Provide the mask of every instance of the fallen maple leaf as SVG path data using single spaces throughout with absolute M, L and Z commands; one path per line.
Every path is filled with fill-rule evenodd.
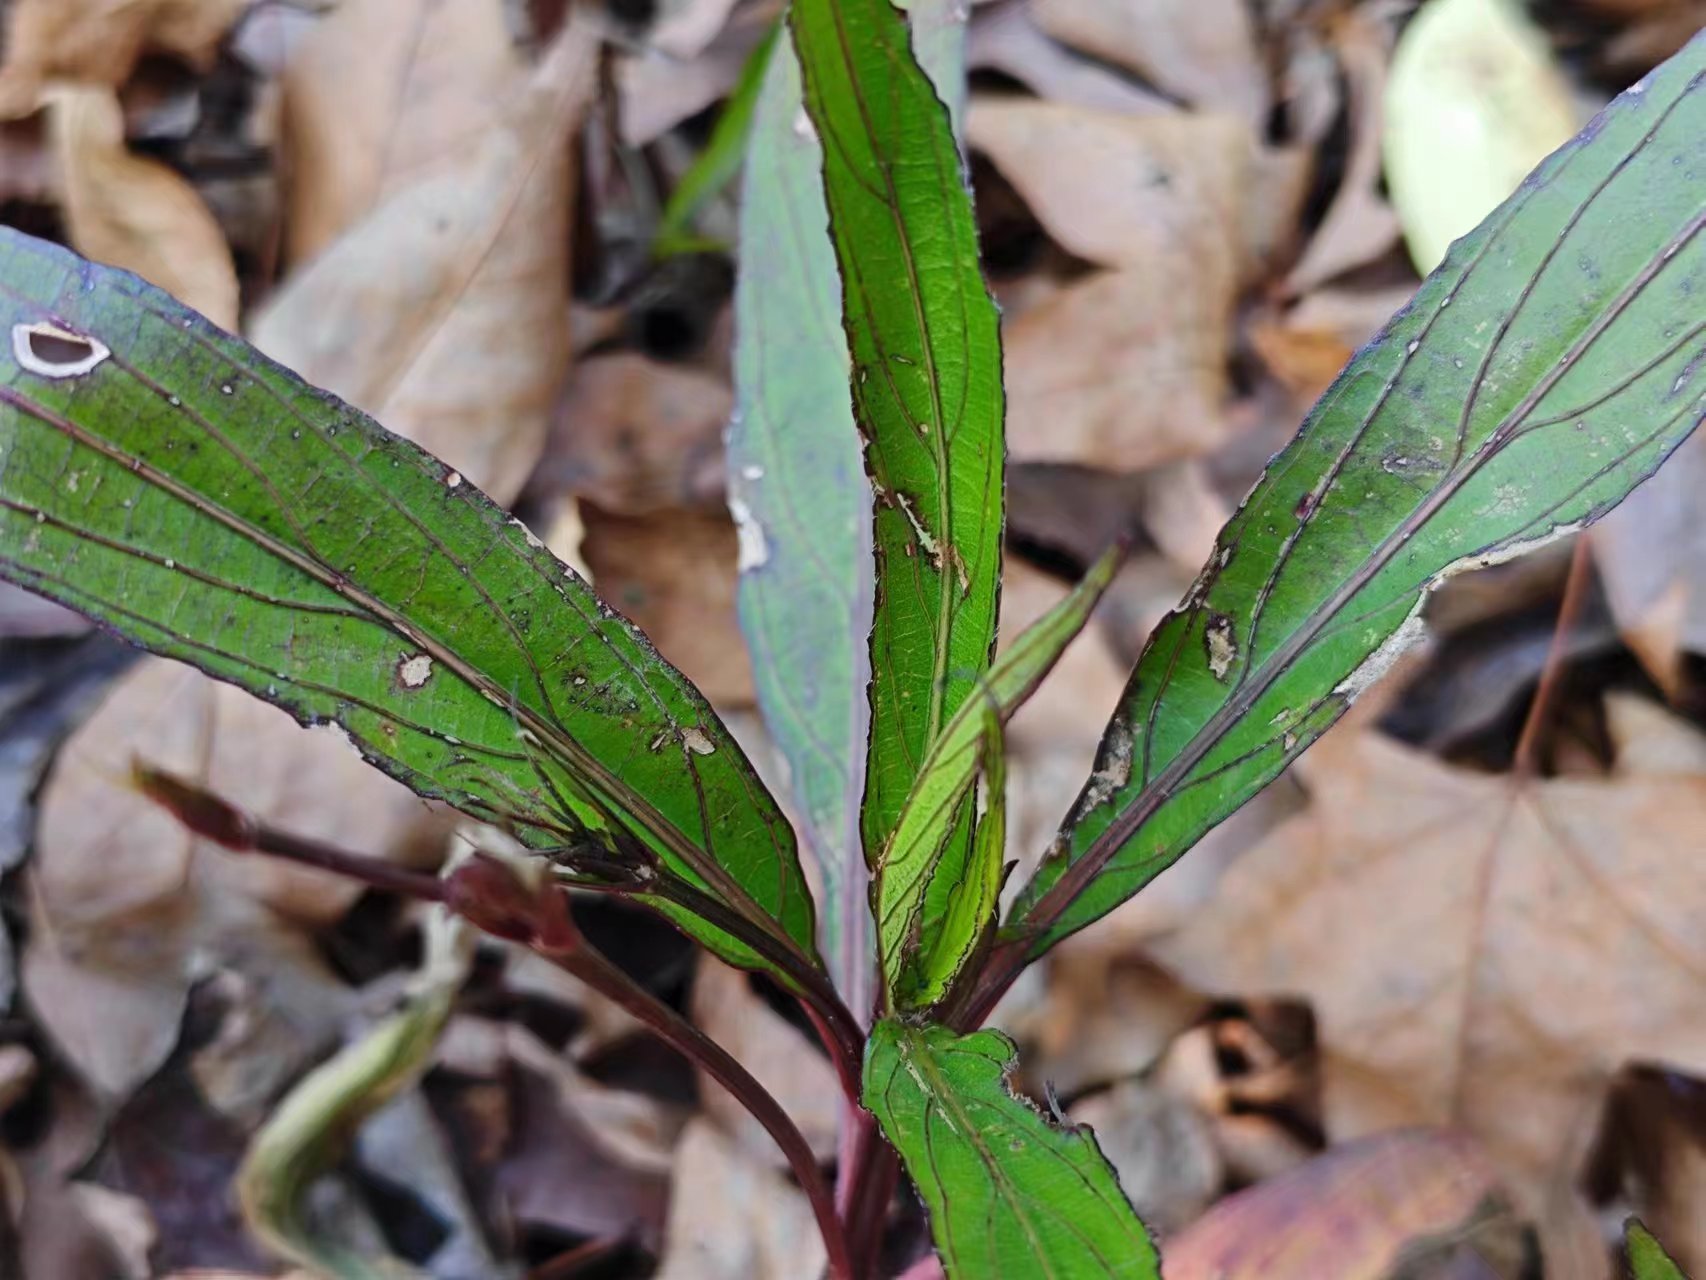
M 1613 729 L 1626 740 L 1623 765 L 1611 777 L 1542 780 L 1454 768 L 1367 731 L 1329 734 L 1302 763 L 1313 803 L 1236 863 L 1211 906 L 1155 952 L 1191 983 L 1221 992 L 1282 991 L 1309 997 L 1320 1022 L 1327 1129 L 1338 1141 L 1403 1124 L 1450 1124 L 1476 1136 L 1532 1211 L 1557 1224 L 1569 1215 L 1547 1196 L 1566 1198 L 1609 1080 L 1627 1060 L 1645 1057 L 1697 1072 L 1706 1066 L 1706 930 L 1706 776 L 1675 740 L 1699 736 L 1672 726 L 1670 747 L 1645 759 L 1629 737 L 1631 716 L 1615 707 Z

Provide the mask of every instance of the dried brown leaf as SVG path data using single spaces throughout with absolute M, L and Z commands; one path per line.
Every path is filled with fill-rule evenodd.
M 543 486 L 588 497 L 607 513 L 636 516 L 671 508 L 719 510 L 724 506 L 722 435 L 733 407 L 733 393 L 727 381 L 690 366 L 660 362 L 631 351 L 591 357 L 579 363 L 571 376 L 555 420 L 550 447 L 540 470 Z
M 1330 39 L 1348 85 L 1349 152 L 1338 188 L 1318 228 L 1287 279 L 1287 291 L 1296 297 L 1352 268 L 1374 261 L 1398 242 L 1399 226 L 1395 213 L 1377 191 L 1382 171 L 1382 134 L 1383 104 L 1393 33 L 1378 6 L 1363 6 L 1340 15 L 1333 24 Z
M 1136 4 L 1120 0 L 1034 0 L 1034 19 L 1051 36 L 1104 60 L 1128 67 L 1165 91 L 1191 104 L 1235 112 L 1256 128 L 1264 124 L 1269 98 L 1267 79 L 1257 52 L 1250 8 L 1239 0 L 1151 0 Z
M 796 1280 L 821 1273 L 825 1259 L 824 1248 L 805 1198 L 790 1182 L 720 1134 L 708 1121 L 690 1122 L 676 1150 L 675 1173 L 663 1254 L 656 1280 Z
M 1320 1022 L 1328 1130 L 1338 1140 L 1404 1124 L 1452 1124 L 1476 1137 L 1532 1212 L 1569 1180 L 1609 1079 L 1628 1058 L 1655 1057 L 1695 1071 L 1706 1065 L 1706 1030 L 1697 1015 L 1706 981 L 1706 938 L 1696 926 L 1706 903 L 1706 777 L 1698 773 L 1626 773 L 1608 778 L 1523 780 L 1456 769 L 1371 733 L 1338 731 L 1316 746 L 1302 766 L 1313 804 L 1241 859 L 1206 910 L 1155 952 L 1196 986 L 1219 992 L 1285 991 L 1311 999 Z
M 241 859 L 190 838 L 169 815 L 127 788 L 125 781 L 134 752 L 164 768 L 202 779 L 218 793 L 301 834 L 352 843 L 377 854 L 404 849 L 429 814 L 408 791 L 364 765 L 347 745 L 297 726 L 283 713 L 177 663 L 149 659 L 126 677 L 62 750 L 42 795 L 36 847 L 27 888 L 33 924 L 22 964 L 24 987 L 36 1017 L 82 1076 L 104 1097 L 119 1098 L 157 1067 L 175 1043 L 186 994 L 192 982 L 227 964 L 248 975 L 257 992 L 248 1061 L 258 1074 L 239 1073 L 248 1091 L 280 1079 L 314 1049 L 313 1034 L 334 1035 L 342 990 L 287 921 L 327 922 L 347 908 L 357 891 L 349 882 L 260 859 Z
M 1706 523 L 1699 500 L 1706 477 L 1706 438 L 1692 437 L 1677 449 L 1663 469 L 1607 517 L 1592 539 L 1597 568 L 1613 614 L 1628 645 L 1663 688 L 1674 692 L 1680 683 L 1684 653 L 1706 653 Z
M 111 88 L 60 86 L 49 93 L 50 127 L 71 243 L 83 256 L 135 272 L 228 329 L 237 327 L 238 285 L 229 247 L 221 229 L 193 187 L 162 163 L 132 154 L 125 146 L 123 111 Z
M 516 80 L 500 118 L 442 162 L 393 186 L 377 205 L 287 283 L 251 327 L 256 345 L 312 382 L 327 387 L 440 457 L 500 502 L 512 499 L 538 459 L 555 394 L 567 367 L 568 242 L 572 188 L 569 139 L 592 90 L 596 40 L 587 21 L 573 21 L 532 72 Z
M 1015 460 L 1073 462 L 1111 470 L 1136 471 L 1211 452 L 1228 438 L 1220 406 L 1226 389 L 1225 363 L 1231 306 L 1231 279 L 1217 283 L 1200 275 L 1193 256 L 1174 253 L 1119 271 L 1101 272 L 1069 285 L 1011 320 L 1004 330 L 1009 448 Z
M 791 1117 L 818 1158 L 826 1160 L 835 1153 L 841 1091 L 831 1063 L 803 1033 L 773 1010 L 754 992 L 747 975 L 702 954 L 699 959 L 689 1010 L 696 1025 L 746 1066 Z M 704 1109 L 747 1153 L 780 1169 L 787 1165 L 774 1141 L 748 1111 L 720 1087 L 706 1079 L 701 1090 Z
M 1136 115 L 1173 111 L 1171 103 L 1101 64 L 1068 51 L 1044 34 L 1037 24 L 1029 0 L 998 0 L 976 6 L 967 32 L 967 60 L 969 70 L 996 70 L 1017 80 L 1045 100 L 1090 109 Z
M 524 67 L 511 41 L 500 0 L 469 0 L 448 4 L 427 0 L 345 0 L 313 30 L 289 59 L 282 81 L 282 170 L 288 181 L 288 260 L 303 263 L 390 196 L 476 148 L 484 131 L 502 125 L 505 108 L 522 76 Z
M 0 67 L 0 120 L 26 115 L 36 109 L 44 82 L 61 79 L 115 89 L 126 81 L 142 53 L 153 50 L 171 53 L 196 67 L 206 67 L 222 37 L 248 5 L 249 0 L 13 0 L 6 18 L 5 61 Z
M 1330 1274 L 1337 1280 L 1383 1280 L 1397 1274 L 1443 1280 L 1452 1275 L 1513 1278 L 1521 1274 L 1521 1239 L 1488 1162 L 1468 1139 L 1438 1130 L 1411 1129 L 1354 1142 L 1223 1201 L 1166 1245 L 1167 1280 L 1313 1280 Z M 1464 1255 L 1485 1264 L 1485 1269 L 1464 1272 L 1449 1269 Z
M 750 661 L 740 632 L 736 608 L 738 540 L 734 525 L 726 515 L 679 511 L 661 512 L 641 518 L 610 515 L 588 504 L 582 510 L 586 528 L 582 549 L 600 596 L 639 625 L 666 659 L 681 669 L 717 707 L 751 706 L 755 700 Z

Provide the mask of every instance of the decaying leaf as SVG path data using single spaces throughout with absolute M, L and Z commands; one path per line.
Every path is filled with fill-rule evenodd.
M 1568 1179 L 1610 1077 L 1629 1058 L 1658 1057 L 1688 1070 L 1706 1068 L 1706 1033 L 1696 1015 L 1706 982 L 1706 948 L 1695 922 L 1706 907 L 1706 774 L 1623 770 L 1603 779 L 1532 780 L 1468 773 L 1366 732 L 1331 734 L 1301 766 L 1313 803 L 1237 863 L 1206 910 L 1156 951 L 1191 983 L 1222 992 L 1282 991 L 1305 995 L 1316 1008 L 1325 1055 L 1325 1103 L 1329 1133 L 1339 1140 L 1402 1124 L 1452 1124 L 1476 1137 L 1532 1212 L 1548 1187 Z
M 705 955 L 699 958 L 689 1010 L 695 1023 L 749 1069 L 762 1086 L 781 1104 L 821 1160 L 834 1155 L 841 1093 L 832 1065 L 806 1035 L 775 1012 L 754 992 L 748 976 Z M 708 1079 L 700 1085 L 704 1110 L 750 1156 L 779 1168 L 786 1168 L 774 1141 L 742 1105 Z
M 1036 20 L 1050 35 L 1106 61 L 1126 66 L 1166 91 L 1203 108 L 1234 110 L 1257 128 L 1263 125 L 1270 92 L 1257 52 L 1250 9 L 1236 0 L 1153 0 L 1138 5 L 1114 0 L 1037 0 L 1033 7 Z
M 1300 295 L 1352 268 L 1373 261 L 1394 244 L 1400 231 L 1395 213 L 1377 191 L 1382 171 L 1382 126 L 1387 68 L 1393 34 L 1386 19 L 1370 5 L 1338 15 L 1331 29 L 1331 43 L 1347 82 L 1350 150 L 1338 188 L 1316 232 L 1286 280 L 1289 293 Z
M 110 88 L 63 86 L 49 92 L 49 118 L 71 244 L 87 258 L 132 271 L 169 292 L 226 329 L 236 330 L 238 314 L 238 282 L 225 236 L 197 192 L 182 178 L 158 161 L 132 154 L 125 145 L 123 116 L 118 99 Z
M 282 80 L 282 167 L 288 181 L 288 260 L 303 264 L 391 196 L 478 149 L 484 132 L 504 126 L 505 108 L 523 78 L 524 66 L 512 44 L 500 0 L 464 0 L 449 4 L 423 0 L 346 0 L 324 17 L 288 60 Z
M 674 509 L 713 510 L 722 507 L 723 467 L 721 436 L 729 422 L 733 398 L 727 380 L 690 366 L 660 362 L 634 352 L 614 352 L 580 360 L 570 377 L 554 419 L 551 439 L 538 481 L 592 500 L 603 512 L 635 517 Z
M 596 38 L 585 21 L 570 23 L 534 69 L 510 85 L 499 118 L 424 171 L 401 174 L 367 213 L 289 280 L 250 327 L 254 344 L 308 380 L 331 390 L 431 452 L 501 502 L 511 499 L 538 459 L 554 398 L 567 368 L 567 256 L 572 177 L 566 140 L 591 94 Z
M 1706 523 L 1699 518 L 1699 496 L 1706 481 L 1706 438 L 1694 438 L 1683 444 L 1652 481 L 1609 517 L 1592 539 L 1601 584 L 1625 641 L 1664 689 L 1674 692 L 1678 687 L 1685 653 L 1706 653 Z
M 1425 275 L 1442 261 L 1452 240 L 1469 231 L 1514 189 L 1530 170 L 1575 133 L 1581 120 L 1568 83 L 1551 54 L 1545 36 L 1514 0 L 1439 0 L 1419 10 L 1396 44 L 1385 98 L 1384 149 L 1386 181 L 1416 268 Z
M 250 0 L 15 0 L 6 16 L 5 61 L 0 67 L 0 120 L 25 115 L 36 108 L 44 82 L 62 79 L 115 89 L 127 79 L 139 58 L 149 50 L 165 51 L 198 66 L 206 66 L 221 38 L 246 8 Z
M 1338 1280 L 1379 1280 L 1396 1275 L 1457 1276 L 1510 1280 L 1524 1274 L 1521 1229 L 1488 1162 L 1470 1140 L 1445 1130 L 1410 1129 L 1353 1142 L 1223 1201 L 1165 1246 L 1167 1280 L 1313 1280 L 1330 1274 Z
M 148 763 L 196 778 L 248 809 L 308 835 L 340 842 L 357 837 L 367 852 L 399 852 L 429 814 L 409 792 L 363 765 L 346 745 L 298 728 L 285 714 L 179 664 L 151 658 L 121 684 L 63 748 L 43 794 L 28 896 L 33 923 L 22 966 L 25 993 L 36 1016 L 80 1074 L 105 1098 L 119 1099 L 163 1060 L 175 1042 L 187 992 L 193 981 L 227 965 L 247 974 L 267 992 L 256 1027 L 260 1094 L 284 1080 L 336 1032 L 348 998 L 289 922 L 327 922 L 347 908 L 357 890 L 348 882 L 262 860 L 243 861 L 190 837 L 170 816 L 126 787 L 133 752 L 145 752 Z
M 674 1186 L 658 1280 L 793 1280 L 821 1273 L 825 1254 L 805 1197 L 785 1177 L 754 1158 L 704 1120 L 689 1123 L 676 1150 Z
M 589 503 L 582 507 L 586 530 L 582 549 L 599 594 L 641 627 L 666 658 L 681 669 L 717 708 L 750 706 L 754 699 L 751 664 L 740 633 L 735 606 L 739 549 L 736 528 L 726 516 L 682 511 L 662 512 L 638 518 L 607 514 Z
M 1201 279 L 1189 252 L 1171 252 L 1140 266 L 1098 273 L 1067 286 L 1017 315 L 1005 327 L 1006 385 L 1009 403 L 1008 440 L 1016 460 L 1074 462 L 1108 469 L 1133 471 L 1208 452 L 1228 438 L 1222 411 L 1231 283 Z

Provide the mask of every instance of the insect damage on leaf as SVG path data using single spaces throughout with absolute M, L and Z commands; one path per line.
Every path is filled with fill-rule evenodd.
M 18 323 L 12 327 L 12 346 L 14 357 L 21 368 L 42 377 L 57 379 L 75 377 L 89 372 L 110 356 L 110 350 L 96 339 L 71 331 L 49 321 L 42 321 L 32 324 Z

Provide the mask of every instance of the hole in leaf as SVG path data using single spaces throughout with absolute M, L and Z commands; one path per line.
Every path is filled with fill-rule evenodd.
M 110 350 L 97 340 L 62 328 L 49 322 L 40 322 L 32 325 L 20 324 L 13 326 L 12 337 L 13 354 L 19 365 L 26 370 L 44 377 L 57 379 L 81 375 L 93 369 L 109 356 Z

